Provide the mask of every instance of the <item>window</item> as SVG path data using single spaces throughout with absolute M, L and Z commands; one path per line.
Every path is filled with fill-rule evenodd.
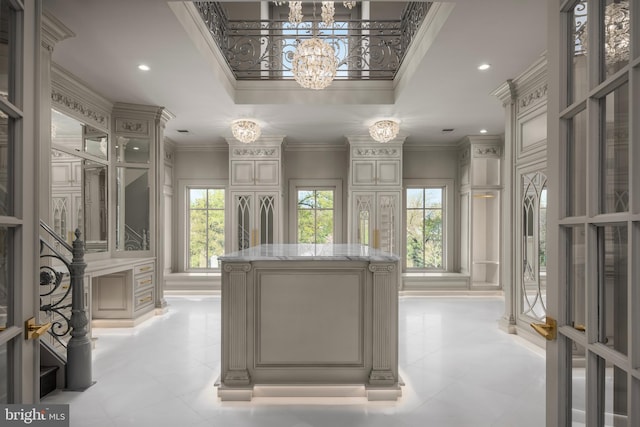
M 296 241 L 299 243 L 333 243 L 335 234 L 334 219 L 334 191 L 329 189 L 322 190 L 316 189 L 298 189 L 297 194 L 297 237 Z
M 445 214 L 444 209 L 445 187 L 423 187 L 419 188 L 406 188 L 406 265 L 408 269 L 444 270 L 445 266 Z
M 222 255 L 225 251 L 224 247 L 225 195 L 224 189 L 214 188 L 187 188 L 188 210 L 187 216 L 188 230 L 187 236 L 188 256 L 188 269 L 215 269 L 219 268 L 218 256 Z

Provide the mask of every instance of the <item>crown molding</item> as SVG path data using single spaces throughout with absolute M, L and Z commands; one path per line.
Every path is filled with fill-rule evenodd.
M 51 52 L 53 51 L 56 44 L 68 38 L 76 37 L 76 34 L 53 15 L 46 11 L 44 11 L 41 19 L 41 46 Z
M 99 129 L 108 132 L 111 126 L 111 111 L 113 107 L 112 103 L 101 95 L 94 91 L 86 84 L 65 69 L 52 62 L 51 65 L 51 107 L 72 117 Z
M 314 152 L 337 151 L 347 151 L 347 144 L 343 143 L 328 144 L 318 143 L 287 143 L 284 148 L 285 151 L 298 152 Z

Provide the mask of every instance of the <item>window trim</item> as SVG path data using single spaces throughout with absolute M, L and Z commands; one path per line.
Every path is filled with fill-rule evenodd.
M 178 215 L 178 249 L 180 256 L 178 259 L 178 271 L 183 272 L 199 273 L 208 272 L 219 272 L 221 268 L 189 268 L 188 252 L 189 242 L 189 225 L 187 220 L 189 212 L 188 197 L 188 190 L 192 188 L 213 189 L 220 189 L 225 191 L 225 198 L 224 217 L 225 223 L 224 227 L 225 245 L 225 253 L 228 249 L 227 242 L 229 234 L 228 213 L 228 198 L 229 192 L 226 180 L 216 179 L 180 179 L 178 182 L 178 198 L 179 202 Z
M 403 255 L 402 260 L 403 271 L 410 273 L 432 273 L 453 272 L 455 250 L 456 246 L 455 242 L 456 236 L 454 229 L 455 214 L 454 179 L 434 179 L 426 178 L 424 179 L 404 179 L 402 193 L 402 235 L 401 242 Z M 443 219 L 445 223 L 443 229 L 443 269 L 414 268 L 407 269 L 407 252 L 406 248 L 407 242 L 407 223 L 406 190 L 413 188 L 443 188 Z
M 288 241 L 291 243 L 297 243 L 297 226 L 298 222 L 297 213 L 297 194 L 298 190 L 334 190 L 334 243 L 343 243 L 343 235 L 342 180 L 338 179 L 289 179 L 289 210 L 288 215 L 289 221 L 289 232 Z

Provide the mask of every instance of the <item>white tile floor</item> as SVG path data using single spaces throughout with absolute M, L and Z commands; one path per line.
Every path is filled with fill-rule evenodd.
M 406 383 L 401 400 L 393 403 L 370 402 L 356 397 L 345 402 L 328 399 L 255 399 L 250 403 L 218 402 L 213 385 L 219 373 L 220 347 L 220 298 L 215 296 L 193 297 L 167 297 L 170 308 L 166 315 L 156 317 L 133 329 L 94 329 L 94 336 L 98 338 L 94 356 L 93 375 L 97 383 L 83 393 L 55 391 L 42 402 L 70 404 L 71 426 L 79 427 L 146 426 L 189 427 L 333 427 L 362 426 L 407 427 L 412 426 L 445 427 L 499 427 L 544 427 L 544 395 L 545 373 L 543 352 L 498 329 L 497 322 L 504 309 L 501 298 L 448 298 L 440 297 L 400 298 L 400 372 Z

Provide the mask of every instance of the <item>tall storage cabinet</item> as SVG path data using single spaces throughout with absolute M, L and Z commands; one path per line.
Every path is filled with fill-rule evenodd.
M 472 287 L 481 288 L 495 288 L 500 286 L 499 268 L 501 235 L 500 234 L 501 196 L 502 189 L 501 174 L 502 140 L 497 137 L 466 137 L 461 146 L 460 157 L 461 189 L 460 197 L 461 213 L 461 262 L 462 272 L 470 274 Z
M 231 247 L 226 247 L 227 251 L 236 251 L 263 244 L 281 243 L 283 231 L 281 209 L 283 196 L 282 155 L 282 147 L 283 137 L 263 137 L 249 145 L 241 143 L 231 138 L 227 140 L 229 147 L 229 192 L 227 205 L 229 209 L 228 215 L 231 219 Z
M 350 136 L 348 140 L 350 147 L 349 200 L 349 241 L 368 246 L 401 256 L 400 240 L 402 187 L 402 145 L 405 139 L 397 139 L 385 144 L 375 142 L 369 137 L 356 137 Z

